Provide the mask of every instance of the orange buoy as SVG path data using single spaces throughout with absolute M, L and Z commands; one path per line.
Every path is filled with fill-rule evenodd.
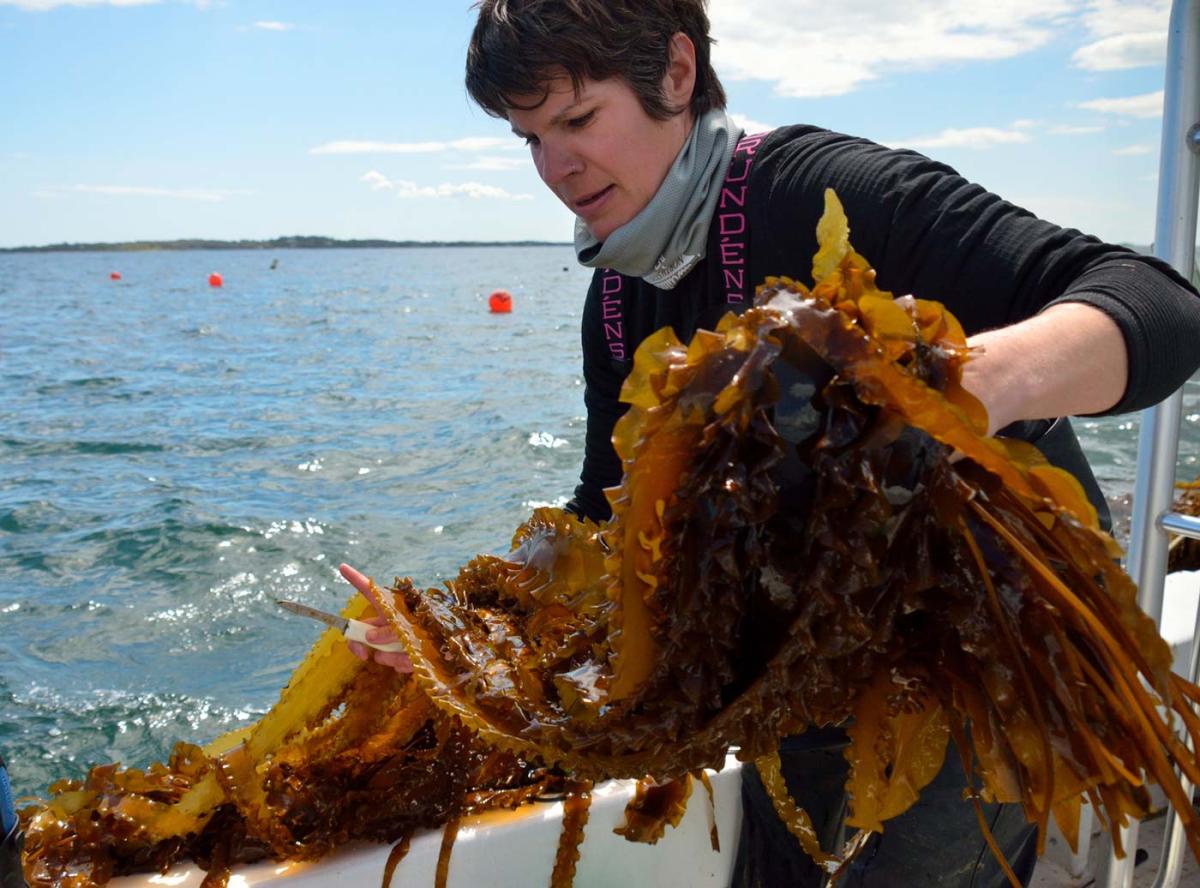
M 116 281 L 121 280 L 121 274 L 115 271 L 111 271 L 109 276 L 111 280 Z
M 222 275 L 216 272 L 214 272 L 209 275 L 208 280 L 209 285 L 213 287 L 223 287 L 223 280 Z
M 512 310 L 512 296 L 507 290 L 495 290 L 489 297 L 488 302 L 489 308 L 492 313 L 510 313 Z

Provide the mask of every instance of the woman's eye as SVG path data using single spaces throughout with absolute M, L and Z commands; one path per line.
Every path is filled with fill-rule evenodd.
M 526 146 L 532 147 L 538 145 L 538 140 L 536 136 L 529 135 L 531 136 L 524 136 L 523 139 Z
M 581 128 L 590 123 L 594 116 L 595 111 L 589 111 L 587 113 L 571 119 L 568 122 L 568 126 L 572 128 Z

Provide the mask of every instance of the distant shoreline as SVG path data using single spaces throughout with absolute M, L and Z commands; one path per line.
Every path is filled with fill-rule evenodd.
M 381 239 L 353 239 L 345 240 L 314 236 L 290 236 L 266 240 L 239 240 L 233 241 L 198 239 L 186 239 L 162 241 L 141 241 L 106 243 L 62 243 L 40 246 L 0 247 L 0 253 L 99 252 L 139 252 L 181 250 L 253 250 L 320 249 L 403 248 L 438 247 L 518 247 L 541 246 L 571 246 L 571 242 L 527 241 L 397 241 Z

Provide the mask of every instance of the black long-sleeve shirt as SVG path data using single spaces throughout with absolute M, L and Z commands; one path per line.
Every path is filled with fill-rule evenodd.
M 873 263 L 881 289 L 943 302 L 971 334 L 1021 321 L 1058 302 L 1084 302 L 1100 308 L 1118 324 L 1126 342 L 1129 372 L 1126 391 L 1109 413 L 1122 413 L 1150 406 L 1170 394 L 1200 367 L 1200 296 L 1165 263 L 1042 220 L 959 176 L 953 169 L 911 151 L 891 149 L 860 139 L 808 126 L 794 126 L 774 131 L 758 145 L 750 172 L 744 214 L 749 234 L 722 224 L 710 225 L 707 256 L 669 292 L 602 268 L 595 272 L 585 306 L 582 326 L 587 434 L 581 481 L 568 508 L 597 520 L 611 514 L 602 490 L 619 482 L 622 469 L 611 444 L 612 428 L 627 407 L 618 397 L 638 343 L 668 324 L 685 343 L 699 327 L 711 328 L 728 309 L 729 280 L 720 257 L 746 259 L 745 307 L 750 304 L 754 284 L 773 274 L 808 281 L 825 187 L 833 187 L 845 208 L 855 249 Z

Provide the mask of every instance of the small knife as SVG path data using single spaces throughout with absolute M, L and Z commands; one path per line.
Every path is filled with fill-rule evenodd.
M 363 621 L 345 618 L 335 614 L 328 613 L 294 601 L 276 598 L 277 605 L 293 613 L 319 621 L 342 632 L 346 639 L 357 642 L 380 651 L 405 653 L 405 648 L 399 641 L 381 644 L 372 643 L 366 639 L 366 632 L 375 627 Z

